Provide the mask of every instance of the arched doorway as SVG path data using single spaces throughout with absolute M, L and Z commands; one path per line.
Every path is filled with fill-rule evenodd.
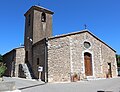
M 88 76 L 92 76 L 93 75 L 92 64 L 92 55 L 90 53 L 86 52 L 85 54 L 84 52 L 84 59 L 85 71 L 85 75 Z

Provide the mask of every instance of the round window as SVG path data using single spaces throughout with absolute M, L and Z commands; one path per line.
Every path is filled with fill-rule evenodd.
M 84 47 L 88 49 L 89 47 L 90 49 L 90 45 L 91 46 L 89 42 L 84 42 Z

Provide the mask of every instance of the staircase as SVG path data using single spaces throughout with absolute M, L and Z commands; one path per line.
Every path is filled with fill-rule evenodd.
M 22 66 L 22 70 L 23 70 L 26 77 L 26 79 L 32 79 L 32 77 L 28 68 L 27 64 L 21 64 Z

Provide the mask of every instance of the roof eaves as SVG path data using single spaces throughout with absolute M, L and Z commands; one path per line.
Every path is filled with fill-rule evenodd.
M 79 34 L 87 32 L 88 33 L 101 42 L 111 49 L 115 52 L 116 52 L 114 49 L 104 42 L 96 36 L 93 34 L 87 29 L 79 31 L 66 34 L 59 35 L 47 38 L 49 39 L 47 40 L 50 40 L 63 37 L 72 35 Z
M 34 9 L 40 11 L 46 12 L 52 14 L 54 14 L 54 12 L 46 8 L 36 5 L 32 6 L 24 15 L 25 16 L 31 12 L 29 11 L 32 11 Z

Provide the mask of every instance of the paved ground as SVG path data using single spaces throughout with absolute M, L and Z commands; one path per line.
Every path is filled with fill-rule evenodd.
M 16 85 L 18 89 L 19 89 L 23 92 L 96 92 L 102 90 L 100 91 L 113 92 L 120 92 L 120 78 L 106 79 L 97 80 L 85 81 L 76 82 L 68 83 L 48 83 L 46 84 L 43 82 L 36 81 L 26 80 L 13 78 L 10 80 L 15 79 L 13 80 L 16 81 Z M 7 79 L 9 80 L 11 79 Z
M 44 82 L 35 80 L 29 80 L 21 78 L 19 78 L 11 77 L 13 78 L 9 77 L 3 77 L 3 79 L 5 82 L 9 82 L 10 81 L 15 82 L 16 88 L 22 90 L 22 89 L 26 89 L 32 87 L 43 85 L 46 84 Z

